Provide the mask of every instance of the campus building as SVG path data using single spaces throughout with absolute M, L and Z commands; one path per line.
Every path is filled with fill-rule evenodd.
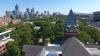
M 93 17 L 94 15 L 93 20 L 97 22 L 100 21 L 100 11 L 95 11 L 97 12 L 93 12 Z
M 10 30 L 0 33 L 0 56 L 4 55 L 5 54 L 7 50 L 7 46 L 6 46 L 9 41 L 13 41 L 12 40 L 10 37 L 10 32 L 13 30 Z
M 37 45 L 24 45 L 22 50 L 23 52 L 23 56 L 100 56 L 100 46 L 98 45 L 86 45 L 83 43 L 78 39 L 79 31 L 79 27 L 78 22 L 75 15 L 71 9 L 67 19 L 65 20 L 64 27 L 64 39 L 62 39 L 63 41 L 59 44 L 52 44 L 48 43 L 48 44 L 43 46 Z

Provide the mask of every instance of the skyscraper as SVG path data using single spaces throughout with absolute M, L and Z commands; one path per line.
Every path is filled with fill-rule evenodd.
M 15 15 L 15 10 L 14 11 L 13 9 L 12 14 Z
M 30 12 L 28 7 L 27 9 L 26 7 L 26 12 L 30 13 L 28 12 Z
M 50 16 L 50 14 L 48 10 L 47 12 L 47 16 Z
M 36 17 L 40 16 L 39 15 L 39 12 L 37 10 L 36 12 Z
M 20 14 L 19 7 L 16 3 L 15 8 L 15 13 L 16 19 L 20 18 Z
M 11 12 L 10 11 L 6 11 L 6 13 L 5 13 L 7 17 L 10 17 L 11 16 Z
M 30 17 L 33 18 L 35 17 L 35 13 L 34 8 L 32 8 L 30 13 Z
M 12 11 L 11 19 L 16 19 L 15 12 L 15 10 Z
M 18 11 L 19 9 L 19 7 L 16 3 L 15 8 L 15 10 Z
M 34 8 L 33 9 L 32 7 L 31 12 L 33 15 L 35 11 L 34 12 Z
M 47 13 L 48 12 L 44 11 L 44 15 L 46 18 Z
M 30 17 L 30 12 L 29 8 L 26 8 L 26 12 L 24 13 L 24 17 L 27 19 L 31 18 Z

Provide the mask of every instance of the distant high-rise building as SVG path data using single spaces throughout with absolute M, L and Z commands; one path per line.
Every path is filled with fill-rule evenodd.
M 12 12 L 11 19 L 16 19 L 16 13 L 14 9 Z
M 32 8 L 30 13 L 30 17 L 33 18 L 35 17 L 35 13 L 34 8 Z
M 93 12 L 93 17 L 94 15 L 93 20 L 96 21 L 100 21 L 100 11 L 96 11 L 98 12 Z
M 57 15 L 60 15 L 60 12 L 57 12 Z
M 53 16 L 56 16 L 56 14 L 57 13 L 53 12 Z
M 25 11 L 24 16 L 27 20 L 28 19 L 30 18 L 30 15 L 26 12 Z
M 12 14 L 15 15 L 15 10 L 14 11 L 13 9 Z
M 11 15 L 11 18 L 12 20 L 16 19 L 15 15 Z
M 36 17 L 40 16 L 39 15 L 39 12 L 37 10 L 36 12 Z
M 6 14 L 5 16 L 10 17 L 12 13 L 10 11 L 6 11 L 5 15 Z
M 6 11 L 5 16 L 7 16 L 13 19 L 18 19 L 31 18 L 38 18 L 42 17 L 41 18 L 43 17 L 56 16 L 60 14 L 56 12 L 51 15 L 50 16 L 50 12 L 49 11 L 45 11 L 39 14 L 39 11 L 35 11 L 33 7 L 31 10 L 28 8 L 27 7 L 25 12 L 21 12 L 19 7 L 16 3 L 15 8 L 14 10 L 10 12 L 11 11 Z
M 26 12 L 30 13 L 28 12 L 30 12 L 29 8 L 26 8 Z
M 43 16 L 43 13 L 41 13 L 41 16 Z
M 46 13 L 48 12 L 44 11 L 44 16 L 46 17 L 47 14 Z
M 35 10 L 34 12 L 34 8 L 32 8 L 31 10 L 31 14 L 32 12 L 34 15 Z
M 16 3 L 15 8 L 15 15 L 16 19 L 20 18 L 20 14 L 19 7 Z
M 19 18 L 21 19 L 25 18 L 23 16 L 23 13 L 21 11 L 19 14 Z
M 47 12 L 47 16 L 50 16 L 50 12 L 48 10 Z
M 19 7 L 16 3 L 15 8 L 16 11 L 19 10 Z
M 24 13 L 24 17 L 28 19 L 29 19 L 31 14 L 29 8 L 26 8 L 26 12 Z
M 43 13 L 40 13 L 40 18 L 43 18 L 44 17 Z

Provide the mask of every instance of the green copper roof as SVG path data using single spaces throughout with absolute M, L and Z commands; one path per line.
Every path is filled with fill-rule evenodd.
M 71 9 L 68 16 L 68 17 L 65 22 L 65 28 L 68 27 L 72 27 L 76 25 L 76 19 L 75 15 Z

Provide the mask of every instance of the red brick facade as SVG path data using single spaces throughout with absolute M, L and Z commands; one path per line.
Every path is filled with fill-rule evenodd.
M 5 45 L 1 45 L 0 48 L 0 56 L 2 56 L 5 52 L 6 54 L 7 49 L 6 44 Z

